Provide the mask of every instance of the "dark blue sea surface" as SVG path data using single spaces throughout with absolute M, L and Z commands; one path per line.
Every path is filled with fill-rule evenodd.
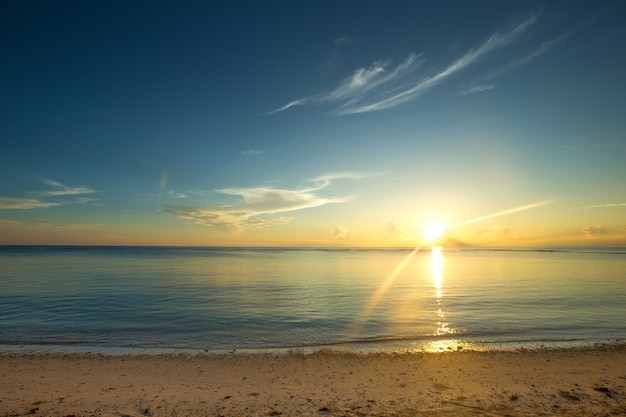
M 0 246 L 0 345 L 4 350 L 35 349 L 195 349 L 199 350 L 331 348 L 377 350 L 397 349 L 440 350 L 464 348 L 504 348 L 583 345 L 626 341 L 626 248 L 548 248 L 539 250 L 489 249 L 323 249 L 267 248 L 72 247 Z

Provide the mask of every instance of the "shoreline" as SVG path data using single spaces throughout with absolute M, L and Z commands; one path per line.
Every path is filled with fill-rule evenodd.
M 0 352 L 0 417 L 30 415 L 61 416 L 264 416 L 271 415 L 298 416 L 431 416 L 450 415 L 473 416 L 626 415 L 626 344 L 607 344 L 590 347 L 431 352 L 389 352 L 367 353 L 325 349 L 312 352 L 294 351 L 278 353 L 238 353 L 158 354 L 46 353 Z
M 393 339 L 386 339 L 366 341 L 345 341 L 320 345 L 303 345 L 267 347 L 221 347 L 217 348 L 205 347 L 156 347 L 134 346 L 101 346 L 78 343 L 62 344 L 49 343 L 41 344 L 0 344 L 0 354 L 85 354 L 118 356 L 123 355 L 141 356 L 146 355 L 177 355 L 230 354 L 235 352 L 250 354 L 264 354 L 313 353 L 326 350 L 350 353 L 370 354 L 377 353 L 436 353 L 460 351 L 471 351 L 475 352 L 498 351 L 580 349 L 601 349 L 605 347 L 626 345 L 624 338 L 606 338 L 538 340 L 522 340 L 482 341 L 442 338 L 425 338 Z

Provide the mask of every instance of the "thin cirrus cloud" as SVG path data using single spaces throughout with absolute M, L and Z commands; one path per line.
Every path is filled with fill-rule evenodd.
M 626 203 L 606 203 L 608 204 L 604 204 L 592 205 L 585 206 L 582 208 L 599 208 L 618 207 L 626 207 Z
M 48 202 L 42 201 L 38 199 L 32 198 L 10 197 L 0 197 L 0 209 L 26 209 L 47 208 L 61 205 L 61 203 L 53 202 Z
M 279 108 L 265 113 L 269 115 L 281 112 L 296 106 L 334 102 L 342 102 L 337 110 L 337 114 L 346 114 L 350 113 L 364 103 L 370 101 L 379 94 L 382 88 L 393 88 L 421 65 L 423 61 L 420 56 L 412 53 L 401 63 L 395 66 L 392 71 L 388 72 L 390 63 L 386 61 L 376 61 L 368 68 L 359 68 L 348 78 L 332 91 L 328 93 L 315 95 L 294 100 Z
M 259 156 L 264 154 L 264 151 L 250 148 L 240 152 L 240 156 Z
M 360 68 L 333 90 L 327 93 L 312 95 L 294 100 L 265 114 L 270 115 L 284 111 L 294 107 L 315 104 L 336 104 L 335 113 L 339 115 L 357 114 L 389 109 L 414 100 L 459 72 L 476 63 L 490 54 L 514 42 L 533 25 L 538 21 L 538 14 L 531 14 L 527 19 L 506 31 L 495 33 L 475 49 L 471 49 L 459 58 L 438 72 L 417 79 L 416 71 L 425 61 L 421 54 L 411 53 L 404 61 L 390 69 L 389 61 L 377 61 L 368 68 Z M 553 48 L 575 31 L 571 31 L 555 39 L 543 43 L 532 52 L 485 76 L 483 81 L 461 91 L 464 95 L 488 90 L 498 87 L 494 82 L 483 82 L 506 72 L 523 66 Z
M 169 190 L 167 193 L 167 197 L 179 199 L 184 199 L 187 197 L 184 193 L 176 192 L 178 191 Z
M 483 84 L 473 85 L 460 91 L 458 95 L 467 95 L 481 92 L 490 90 L 498 87 L 496 86 L 498 85 L 491 83 L 493 84 Z
M 490 81 L 499 77 L 508 72 L 510 72 L 529 64 L 529 63 L 557 46 L 580 29 L 576 28 L 553 39 L 541 43 L 538 47 L 519 59 L 512 61 L 474 81 L 470 87 L 462 90 L 458 95 L 465 95 L 479 92 L 491 89 L 496 88 L 497 84 L 490 82 Z
M 353 196 L 330 197 L 322 197 L 318 192 L 330 186 L 335 180 L 344 179 L 358 180 L 366 177 L 366 174 L 346 172 L 322 176 L 311 180 L 315 185 L 306 188 L 296 189 L 288 189 L 269 187 L 227 188 L 215 190 L 219 193 L 239 197 L 240 201 L 231 205 L 224 205 L 217 207 L 201 207 L 168 205 L 162 206 L 162 212 L 181 219 L 190 220 L 197 224 L 207 226 L 217 230 L 232 233 L 240 233 L 248 229 L 262 228 L 269 226 L 286 224 L 293 220 L 293 217 L 268 218 L 268 216 L 322 206 L 327 204 L 342 203 L 352 200 Z
M 95 191 L 87 187 L 82 186 L 76 187 L 67 186 L 59 182 L 45 178 L 37 178 L 43 183 L 53 188 L 52 189 L 43 191 L 29 191 L 25 193 L 31 197 L 0 197 L 0 209 L 15 209 L 24 210 L 55 207 L 72 204 L 82 204 L 94 201 L 94 198 L 85 197 L 67 198 L 73 196 L 77 196 L 94 193 Z
M 52 190 L 37 192 L 27 192 L 27 194 L 32 195 L 43 197 L 58 196 L 76 195 L 85 194 L 91 194 L 95 191 L 87 187 L 82 186 L 76 187 L 71 187 L 64 185 L 59 182 L 55 181 L 45 178 L 39 178 L 41 182 L 49 186 L 54 187 Z

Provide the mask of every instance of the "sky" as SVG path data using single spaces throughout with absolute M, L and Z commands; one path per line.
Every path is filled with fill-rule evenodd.
M 25 1 L 0 3 L 0 179 L 0 244 L 85 245 L 408 247 L 424 244 L 423 230 L 438 221 L 445 229 L 442 245 L 563 246 L 626 245 L 626 4 L 622 1 L 231 1 Z

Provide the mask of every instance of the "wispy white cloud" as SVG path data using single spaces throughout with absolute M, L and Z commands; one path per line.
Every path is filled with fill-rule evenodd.
M 323 198 L 308 190 L 296 190 L 280 189 L 268 187 L 259 187 L 255 188 L 229 188 L 216 191 L 225 194 L 243 197 L 243 203 L 227 207 L 239 211 L 244 208 L 252 212 L 262 214 L 267 213 L 272 214 L 291 211 L 320 206 L 330 203 L 338 203 L 348 201 L 350 197 Z
M 352 38 L 346 35 L 335 38 L 333 41 L 333 45 L 330 50 L 330 54 L 329 58 L 325 64 L 328 69 L 331 69 L 335 67 L 335 63 L 340 54 L 340 51 L 345 48 L 350 46 L 353 42 Z
M 606 203 L 608 204 L 604 204 L 592 205 L 585 206 L 582 208 L 599 208 L 618 207 L 626 207 L 626 203 Z
M 47 208 L 61 205 L 61 203 L 53 202 L 45 202 L 38 199 L 32 198 L 8 197 L 0 197 L 0 209 L 26 209 Z
M 531 15 L 530 17 L 512 29 L 504 33 L 497 33 L 492 36 L 478 48 L 470 51 L 447 67 L 442 71 L 435 74 L 420 81 L 411 87 L 388 97 L 368 105 L 351 109 L 350 113 L 361 113 L 391 108 L 415 99 L 427 91 L 436 86 L 454 74 L 464 69 L 493 51 L 513 42 L 529 27 L 537 21 L 536 15 Z
M 527 64 L 531 61 L 542 55 L 557 46 L 561 43 L 566 39 L 575 33 L 579 29 L 574 29 L 555 38 L 548 41 L 542 42 L 539 47 L 520 59 L 511 63 L 507 69 L 514 69 L 518 68 Z
M 336 45 L 348 45 L 352 43 L 352 40 L 348 35 L 340 37 L 334 39 L 335 46 Z
M 463 89 L 459 92 L 459 95 L 466 95 L 485 91 L 497 87 L 497 85 L 490 81 L 496 79 L 504 74 L 518 69 L 529 64 L 532 61 L 551 50 L 557 46 L 577 31 L 579 29 L 574 29 L 551 40 L 543 42 L 536 48 L 529 53 L 522 57 L 512 61 L 483 76 L 479 79 L 474 81 L 471 87 Z
M 459 92 L 459 95 L 467 95 L 481 92 L 486 91 L 497 88 L 497 84 L 491 83 L 492 84 L 487 84 L 473 85 L 467 88 L 463 89 Z
M 247 149 L 243 151 L 241 151 L 240 155 L 243 156 L 256 156 L 263 155 L 264 153 L 264 151 L 255 149 Z
M 339 225 L 335 225 L 332 231 L 331 232 L 333 241 L 345 241 L 350 239 L 350 237 L 348 233 L 348 229 L 346 227 Z
M 309 96 L 292 101 L 285 105 L 265 114 L 269 115 L 284 111 L 292 107 L 311 104 L 340 103 L 334 113 L 341 115 L 369 112 L 392 108 L 416 99 L 426 92 L 493 52 L 514 42 L 531 26 L 536 23 L 538 16 L 534 13 L 522 22 L 506 31 L 495 33 L 479 46 L 469 51 L 440 71 L 417 80 L 410 78 L 424 61 L 422 55 L 412 53 L 401 63 L 390 69 L 390 62 L 376 61 L 368 68 L 360 68 L 329 93 Z M 544 43 L 540 48 L 518 62 L 520 66 L 552 48 L 568 35 L 567 34 L 552 41 Z M 481 83 L 482 88 L 476 87 L 471 91 L 467 90 L 466 94 L 496 87 L 493 83 Z
M 317 184 L 305 190 L 308 191 L 316 191 L 329 186 L 332 182 L 336 180 L 347 179 L 354 181 L 358 181 L 380 175 L 379 173 L 368 173 L 356 172 L 345 171 L 341 172 L 338 172 L 327 174 L 311 179 L 310 182 Z
M 271 115 L 288 109 L 292 107 L 308 104 L 312 102 L 317 101 L 312 97 L 307 97 L 299 99 L 290 102 L 283 106 L 274 110 L 263 113 L 266 115 Z
M 167 192 L 167 196 L 171 198 L 183 199 L 187 197 L 184 193 L 181 193 L 173 190 L 170 190 Z
M 169 190 L 165 191 L 161 191 L 157 193 L 152 193 L 148 194 L 152 197 L 159 198 L 184 199 L 188 197 L 188 195 L 182 192 L 181 192 L 174 190 Z M 195 193 L 193 191 L 189 191 L 190 195 Z
M 38 177 L 39 180 L 45 184 L 54 188 L 53 190 L 43 191 L 35 191 L 27 192 L 27 194 L 39 196 L 43 197 L 56 196 L 64 196 L 86 194 L 90 194 L 96 192 L 88 187 L 81 186 L 75 187 L 70 187 L 53 180 L 41 177 Z
M 333 90 L 327 93 L 314 95 L 294 100 L 279 108 L 265 113 L 269 115 L 284 111 L 292 107 L 311 104 L 320 104 L 332 102 L 341 102 L 336 111 L 339 114 L 346 114 L 359 103 L 376 100 L 380 93 L 379 89 L 384 88 L 389 91 L 393 91 L 400 87 L 400 83 L 424 61 L 420 57 L 412 52 L 405 60 L 398 64 L 389 72 L 390 62 L 376 61 L 369 68 L 360 68 L 356 70 Z
M 260 228 L 272 225 L 289 223 L 293 218 L 283 217 L 275 219 L 249 219 L 253 216 L 263 214 L 244 210 L 230 210 L 222 208 L 207 208 L 186 206 L 164 205 L 161 211 L 165 213 L 181 219 L 194 221 L 197 224 L 211 227 L 217 230 L 232 233 L 240 233 L 250 228 Z
M 606 225 L 591 225 L 589 226 L 588 226 L 583 229 L 583 233 L 588 237 L 599 236 L 601 236 L 609 234 L 609 231 Z
M 68 197 L 94 193 L 95 191 L 90 188 L 83 186 L 73 187 L 67 186 L 56 181 L 45 178 L 37 177 L 40 181 L 49 186 L 53 187 L 53 190 L 39 191 L 29 191 L 25 193 L 33 197 L 10 197 L 0 196 L 0 209 L 29 209 L 46 208 L 74 204 L 83 204 L 92 202 L 97 200 L 87 197 L 66 198 Z
M 229 188 L 215 190 L 222 194 L 240 197 L 239 201 L 233 204 L 216 207 L 202 207 L 167 205 L 161 209 L 165 213 L 186 220 L 191 220 L 198 224 L 208 226 L 217 230 L 235 233 L 240 233 L 250 228 L 258 228 L 289 223 L 294 218 L 290 217 L 271 218 L 273 215 L 322 206 L 327 204 L 342 203 L 352 200 L 353 196 L 328 197 L 321 196 L 318 192 L 330 186 L 333 180 L 351 178 L 364 178 L 364 174 L 344 172 L 320 177 L 311 181 L 318 183 L 314 187 L 290 189 L 267 187 Z

